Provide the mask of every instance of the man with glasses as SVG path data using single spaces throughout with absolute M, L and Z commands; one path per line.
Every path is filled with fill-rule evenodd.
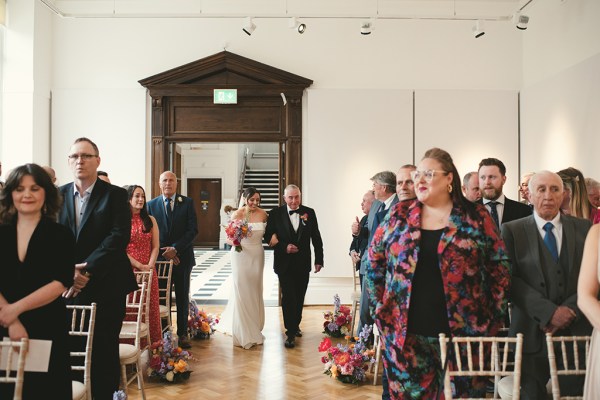
M 59 222 L 71 229 L 76 238 L 76 259 L 74 285 L 63 294 L 68 304 L 83 305 L 97 304 L 92 356 L 91 378 L 93 398 L 98 399 L 110 399 L 119 386 L 120 378 L 119 335 L 125 314 L 125 305 L 126 295 L 138 288 L 126 252 L 126 248 L 130 238 L 131 220 L 127 192 L 123 189 L 99 180 L 97 176 L 97 169 L 101 161 L 97 145 L 88 138 L 80 138 L 75 140 L 68 155 L 68 163 L 74 174 L 74 181 L 59 188 L 64 200 L 59 216 Z M 85 348 L 84 336 L 81 340 L 73 340 L 73 350 Z
M 479 178 L 479 184 L 482 194 L 482 199 L 479 203 L 484 204 L 499 229 L 503 223 L 526 217 L 532 214 L 532 210 L 529 206 L 507 198 L 503 193 L 503 187 L 506 181 L 506 168 L 502 161 L 495 158 L 487 158 L 480 161 L 478 170 Z

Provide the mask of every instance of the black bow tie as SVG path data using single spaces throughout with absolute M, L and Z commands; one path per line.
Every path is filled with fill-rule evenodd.
M 300 211 L 301 210 L 297 209 L 295 210 L 290 210 L 288 211 L 290 216 L 294 214 L 294 213 L 298 213 L 299 215 Z

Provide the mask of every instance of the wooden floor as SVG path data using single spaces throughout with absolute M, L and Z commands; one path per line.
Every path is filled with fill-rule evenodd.
M 181 400 L 194 399 L 234 399 L 238 400 L 259 399 L 342 399 L 347 400 L 380 399 L 382 389 L 379 377 L 377 386 L 372 386 L 372 375 L 368 374 L 368 381 L 358 386 L 342 383 L 323 374 L 323 365 L 320 360 L 321 356 L 317 348 L 324 335 L 322 334 L 323 312 L 333 306 L 305 306 L 301 328 L 304 334 L 302 338 L 298 338 L 294 349 L 284 348 L 283 324 L 280 307 L 266 307 L 266 321 L 263 333 L 266 337 L 265 344 L 246 351 L 232 345 L 232 338 L 217 332 L 208 340 L 194 340 L 191 351 L 195 359 L 192 363 L 193 372 L 187 382 L 175 384 L 156 383 L 146 379 L 146 400 L 173 399 Z M 142 398 L 135 384 L 130 384 L 129 389 L 129 400 L 137 400 Z M 225 306 L 200 306 L 207 312 L 220 313 Z

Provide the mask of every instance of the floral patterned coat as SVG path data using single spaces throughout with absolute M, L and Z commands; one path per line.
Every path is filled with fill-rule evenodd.
M 438 255 L 445 292 L 450 331 L 453 336 L 494 336 L 503 323 L 507 307 L 507 299 L 510 288 L 510 263 L 498 229 L 484 206 L 475 203 L 477 219 L 471 219 L 463 209 L 455 205 L 451 212 L 448 225 L 444 230 L 438 246 Z M 386 343 L 386 354 L 389 361 L 395 349 L 401 351 L 406 337 L 407 322 L 411 296 L 412 282 L 419 255 L 420 230 L 422 203 L 415 201 L 402 201 L 392 208 L 375 233 L 369 251 L 369 267 L 366 274 L 371 312 Z

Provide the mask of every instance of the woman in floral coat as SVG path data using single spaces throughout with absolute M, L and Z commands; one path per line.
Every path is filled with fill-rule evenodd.
M 417 169 L 411 173 L 416 189 L 417 199 L 398 203 L 388 214 L 375 233 L 369 252 L 370 267 L 367 274 L 371 311 L 385 343 L 384 363 L 389 383 L 390 397 L 396 399 L 432 399 L 440 391 L 443 378 L 438 335 L 444 333 L 450 336 L 494 336 L 502 325 L 507 308 L 507 295 L 510 289 L 510 264 L 498 229 L 487 211 L 482 205 L 471 203 L 462 195 L 459 175 L 450 155 L 443 150 L 435 148 L 426 152 Z M 454 390 L 457 396 L 484 397 L 486 378 L 460 378 L 453 381 Z

